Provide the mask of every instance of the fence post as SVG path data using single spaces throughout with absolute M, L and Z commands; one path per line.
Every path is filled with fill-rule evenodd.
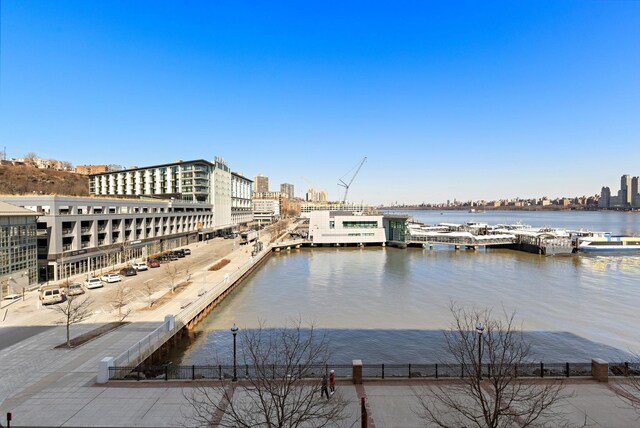
M 570 375 L 570 371 L 569 362 L 566 362 L 566 377 L 568 378 Z
M 195 380 L 195 365 L 192 365 L 192 380 Z
M 368 414 L 366 408 L 365 401 L 365 397 L 361 397 L 361 428 L 368 428 Z
M 544 363 L 542 362 L 540 362 L 540 376 L 541 378 L 544 377 Z
M 222 380 L 222 369 L 221 365 L 218 366 L 219 372 L 219 380 Z
M 629 376 L 629 363 L 627 362 L 624 363 L 625 369 L 624 374 L 625 376 Z
M 168 365 L 165 365 L 165 379 L 163 380 L 167 381 L 168 379 Z
M 298 378 L 301 379 L 302 379 L 302 366 L 303 365 L 299 364 L 299 374 Z
M 408 367 L 409 372 L 408 375 L 409 379 L 413 378 L 412 377 L 411 368 L 411 364 L 409 364 Z
M 459 377 L 464 378 L 464 365 L 465 364 L 461 363 L 461 376 Z
M 436 362 L 435 367 L 435 378 L 438 379 L 438 365 Z
M 382 379 L 386 378 L 385 377 L 385 366 L 383 362 L 382 367 Z
M 245 374 L 246 378 L 249 378 L 249 375 L 248 364 L 245 364 Z
M 272 379 L 275 379 L 276 377 L 276 367 L 274 363 L 272 366 Z
M 352 363 L 352 380 L 354 384 L 362 384 L 363 370 L 363 365 L 362 360 L 353 360 Z

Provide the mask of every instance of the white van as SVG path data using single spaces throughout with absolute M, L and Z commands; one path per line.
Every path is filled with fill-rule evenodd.
M 42 304 L 50 304 L 59 303 L 63 301 L 63 291 L 57 286 L 46 286 L 41 289 L 39 298 Z

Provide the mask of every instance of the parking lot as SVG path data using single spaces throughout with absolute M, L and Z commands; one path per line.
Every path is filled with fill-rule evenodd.
M 239 247 L 239 239 L 230 239 L 216 238 L 211 240 L 190 245 L 191 254 L 173 261 L 163 262 L 159 267 L 141 271 L 135 276 L 121 276 L 121 281 L 112 283 L 102 282 L 104 286 L 100 288 L 88 289 L 83 286 L 85 294 L 76 298 L 90 297 L 90 308 L 93 314 L 91 318 L 91 322 L 102 322 L 117 321 L 123 310 L 118 311 L 118 306 L 126 305 L 127 311 L 132 310 L 128 318 L 135 319 L 145 316 L 139 309 L 148 306 L 151 301 L 156 300 L 166 293 L 171 291 L 171 281 L 175 285 L 187 280 L 195 271 L 205 269 Z M 39 291 L 25 292 L 24 299 L 20 298 L 10 301 L 4 300 L 0 306 L 0 326 L 37 326 L 52 325 L 61 319 L 61 313 L 55 310 L 55 306 L 63 304 L 42 305 L 39 300 Z M 71 282 L 84 283 L 88 275 L 72 277 Z M 98 277 L 112 272 L 106 268 L 95 273 Z M 200 274 L 198 280 L 206 281 L 206 269 L 204 274 Z M 119 265 L 112 273 L 118 273 L 124 265 Z M 24 335 L 32 330 L 26 329 Z M 0 338 L 3 333 L 0 328 Z

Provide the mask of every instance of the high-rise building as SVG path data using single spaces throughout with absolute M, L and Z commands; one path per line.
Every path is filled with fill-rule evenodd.
M 294 184 L 284 183 L 280 185 L 280 192 L 288 194 L 289 200 L 292 200 L 294 197 Z
M 262 176 L 264 175 L 260 174 L 254 177 L 254 192 L 259 193 L 264 193 L 269 192 L 269 180 L 267 176 Z
M 610 206 L 611 192 L 609 187 L 602 187 L 601 192 L 601 196 L 598 202 L 598 207 L 606 209 L 610 208 Z
M 631 183 L 631 204 L 632 208 L 640 208 L 640 176 L 637 176 L 632 178 Z
M 621 178 L 621 187 L 618 195 L 620 204 L 623 208 L 631 207 L 632 203 L 632 199 L 631 184 L 632 179 L 630 175 L 623 175 Z

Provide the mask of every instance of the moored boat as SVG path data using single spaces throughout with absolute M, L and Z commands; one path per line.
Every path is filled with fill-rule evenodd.
M 602 253 L 615 253 L 640 252 L 640 237 L 620 236 L 612 236 L 609 234 L 605 234 L 601 236 L 587 237 L 580 238 L 577 247 L 578 251 L 587 253 L 591 252 Z

